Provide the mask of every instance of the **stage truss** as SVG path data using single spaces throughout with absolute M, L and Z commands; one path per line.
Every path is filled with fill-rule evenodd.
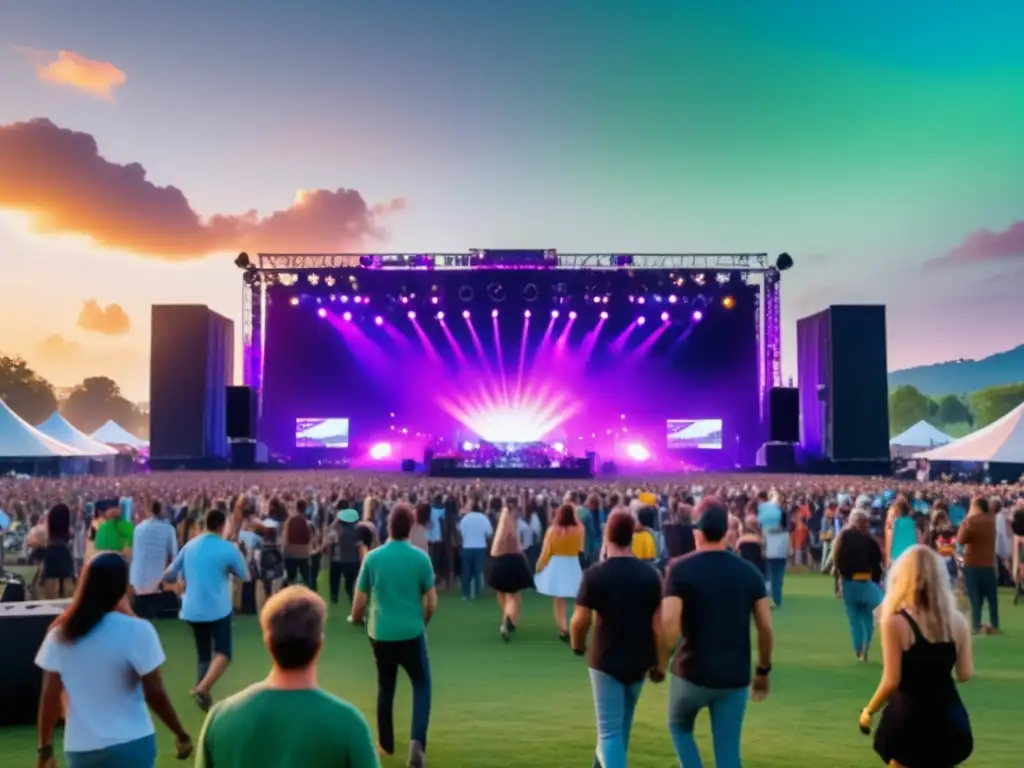
M 463 253 L 314 254 L 258 254 L 257 263 L 243 271 L 243 308 L 244 382 L 256 392 L 258 413 L 262 414 L 264 357 L 267 311 L 267 287 L 273 283 L 292 284 L 298 281 L 299 274 L 358 268 L 373 270 L 424 270 L 453 271 L 495 267 L 486 261 L 486 250 L 476 250 Z M 651 254 L 615 254 L 611 253 L 567 254 L 552 252 L 552 265 L 524 267 L 546 271 L 557 270 L 646 270 L 735 271 L 762 276 L 762 303 L 755 315 L 755 334 L 758 344 L 758 365 L 762 416 L 768 390 L 782 385 L 781 354 L 781 272 L 769 262 L 767 253 Z

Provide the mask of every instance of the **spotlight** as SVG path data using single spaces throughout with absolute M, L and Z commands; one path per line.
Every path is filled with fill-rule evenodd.
M 577 313 L 574 311 L 570 311 L 569 315 L 569 319 L 574 321 L 577 317 Z
M 493 318 L 497 318 L 499 314 L 498 310 L 494 308 L 491 312 L 491 317 Z
M 388 443 L 377 443 L 372 446 L 369 453 L 371 458 L 378 461 L 388 458 L 392 452 L 392 446 Z
M 559 311 L 556 309 L 551 311 L 551 317 L 556 320 L 559 316 Z
M 703 311 L 697 310 L 692 313 L 692 320 L 695 322 L 700 322 L 703 318 Z
M 290 300 L 290 304 L 293 306 L 297 306 L 299 303 L 299 298 L 297 297 L 292 297 Z
M 469 310 L 464 310 L 462 313 L 462 317 L 467 320 L 470 318 L 470 314 Z
M 662 312 L 660 317 L 661 317 L 662 322 L 668 322 L 669 320 L 669 313 L 667 312 Z
M 650 453 L 642 444 L 634 443 L 627 446 L 627 454 L 632 461 L 643 462 L 650 458 Z
M 328 287 L 332 287 L 335 285 L 336 281 L 334 277 L 329 275 L 324 278 L 325 283 Z
M 328 296 L 330 302 L 335 302 L 337 297 L 336 296 L 335 294 L 330 294 L 329 297 Z
M 601 302 L 601 297 L 597 296 L 596 295 L 593 299 L 593 302 L 596 304 L 600 304 Z
M 445 315 L 443 311 L 439 311 L 436 315 L 436 319 L 443 322 L 445 317 Z
M 414 311 L 410 311 L 406 314 L 410 320 L 415 320 L 416 318 L 416 312 Z
M 668 297 L 669 304 L 676 304 L 678 300 L 678 297 L 674 294 L 673 294 Z
M 339 300 L 343 303 L 348 303 L 349 299 L 349 295 L 342 295 Z
M 326 318 L 327 314 L 327 310 L 323 308 L 319 308 L 317 312 L 318 317 L 322 318 L 320 319 Z
M 379 315 L 375 317 L 374 321 L 377 326 L 382 326 L 384 322 L 384 321 L 383 317 Z
M 608 316 L 608 312 L 604 311 L 603 310 L 600 314 L 600 318 L 603 320 L 607 320 L 609 315 Z
M 366 296 L 364 296 L 362 300 L 363 304 L 369 304 L 370 302 L 370 297 Z
M 353 302 L 358 304 L 362 303 L 362 297 L 358 296 L 354 296 Z
M 435 305 L 439 304 L 439 298 L 436 296 L 432 296 L 431 299 L 431 303 Z
M 603 298 L 602 296 L 602 303 L 606 304 L 609 302 L 609 298 L 608 296 L 604 296 Z
M 643 316 L 641 316 L 637 318 L 637 323 L 639 326 L 643 326 L 646 322 L 646 318 Z
M 637 303 L 641 305 L 645 304 L 645 297 L 641 296 L 642 297 L 637 298 Z
M 347 322 L 352 320 L 352 316 L 351 312 L 344 312 L 343 315 L 343 319 Z
M 731 296 L 725 296 L 722 301 L 723 306 L 727 309 L 730 309 L 734 308 L 736 303 L 734 298 Z
M 524 316 L 526 319 L 530 319 L 532 312 L 528 309 L 524 311 Z
M 319 281 L 319 277 L 316 273 L 312 273 L 307 276 L 308 283 L 312 286 L 318 285 Z
M 794 264 L 793 258 L 789 254 L 784 252 L 777 257 L 775 266 L 780 271 L 785 271 L 791 269 Z
M 399 301 L 403 304 L 407 304 L 409 300 L 407 296 L 402 296 Z

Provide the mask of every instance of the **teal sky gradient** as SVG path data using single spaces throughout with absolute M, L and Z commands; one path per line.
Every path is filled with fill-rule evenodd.
M 1022 285 L 1022 258 L 969 267 L 926 267 L 977 229 L 1003 230 L 1024 217 L 1024 5 L 1012 2 L 742 2 L 495 2 L 475 0 L 213 4 L 208 2 L 142 3 L 100 1 L 5 4 L 0 11 L 0 125 L 40 117 L 94 136 L 109 161 L 142 163 L 153 182 L 179 187 L 202 215 L 285 209 L 299 188 L 356 188 L 371 204 L 403 196 L 409 207 L 388 219 L 388 249 L 417 251 L 520 246 L 555 247 L 562 251 L 790 251 L 798 264 L 783 280 L 787 372 L 795 368 L 794 320 L 831 302 L 885 302 L 889 306 L 890 364 L 896 367 L 962 356 L 980 356 L 1024 342 L 1024 310 L 1010 284 Z M 46 238 L 30 233 L 23 216 L 0 213 L 0 349 L 21 353 L 61 385 L 107 365 L 133 396 L 146 397 L 149 304 L 168 301 L 204 302 L 240 321 L 240 285 L 228 255 L 181 263 L 106 251 L 81 238 Z M 129 76 L 113 104 L 39 82 L 19 47 L 68 50 L 116 65 Z M 73 328 L 82 300 L 124 305 L 135 325 L 126 337 L 100 338 Z M 70 346 L 61 355 L 39 349 L 39 342 L 56 333 Z

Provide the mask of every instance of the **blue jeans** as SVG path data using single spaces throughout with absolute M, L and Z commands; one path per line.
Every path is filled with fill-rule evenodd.
M 767 580 L 770 590 L 770 596 L 776 607 L 781 607 L 783 596 L 783 585 L 787 564 L 787 558 L 769 558 L 765 560 Z
M 983 603 L 987 603 L 988 607 L 991 626 L 998 629 L 999 625 L 998 602 L 998 579 L 995 567 L 978 567 L 964 566 L 963 571 L 965 589 L 970 602 L 972 630 L 976 633 L 981 629 Z
M 627 751 L 636 705 L 643 687 L 643 681 L 628 685 L 601 671 L 589 669 L 595 709 L 598 739 L 593 768 L 627 768 Z
M 143 738 L 97 750 L 84 752 L 66 752 L 66 759 L 68 768 L 152 768 L 156 765 L 157 749 L 157 743 L 155 734 Z
M 717 768 L 742 768 L 741 757 L 741 733 L 749 692 L 748 688 L 718 689 L 701 687 L 673 675 L 670 684 L 669 713 L 669 731 L 680 765 L 684 768 L 702 768 L 703 764 L 693 734 L 695 721 L 699 712 L 706 707 L 710 713 L 713 749 Z
M 871 644 L 874 628 L 874 611 L 882 601 L 883 595 L 879 586 L 874 581 L 860 581 L 844 580 L 843 587 L 843 600 L 850 627 L 851 637 L 854 650 L 858 655 L 867 651 Z
M 371 641 L 377 668 L 378 684 L 377 707 L 378 739 L 379 746 L 390 754 L 394 752 L 394 735 L 393 712 L 398 670 L 404 669 L 410 680 L 412 688 L 412 719 L 410 740 L 418 742 L 426 750 L 431 706 L 431 677 L 425 635 L 401 641 Z
M 468 600 L 482 591 L 483 570 L 486 550 L 481 548 L 463 548 L 461 552 L 461 581 L 463 597 Z

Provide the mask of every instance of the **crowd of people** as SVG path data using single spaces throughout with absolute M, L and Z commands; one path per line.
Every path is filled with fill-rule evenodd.
M 878 689 L 859 716 L 866 733 L 881 710 L 874 748 L 888 764 L 909 767 L 959 765 L 973 750 L 970 723 L 953 683 L 972 676 L 971 634 L 998 634 L 997 585 L 1020 580 L 1024 487 L 905 483 L 884 479 L 709 474 L 586 483 L 506 481 L 451 482 L 408 475 L 282 472 L 278 473 L 178 473 L 125 478 L 0 479 L 0 523 L 39 569 L 29 588 L 41 598 L 74 597 L 43 643 L 36 662 L 45 672 L 39 720 L 39 765 L 52 765 L 56 724 L 64 719 L 64 751 L 70 766 L 148 766 L 156 761 L 151 709 L 175 735 L 178 756 L 205 767 L 294 764 L 372 766 L 395 750 L 393 707 L 398 671 L 404 671 L 414 688 L 408 765 L 425 766 L 431 706 L 431 680 L 426 628 L 437 610 L 437 589 L 459 589 L 464 600 L 474 600 L 488 584 L 497 596 L 500 638 L 512 643 L 518 628 L 521 592 L 532 588 L 552 599 L 553 632 L 589 665 L 598 732 L 594 766 L 625 767 L 633 714 L 645 680 L 669 683 L 669 735 L 682 767 L 702 765 L 692 731 L 697 713 L 710 709 L 716 766 L 738 767 L 746 702 L 768 696 L 773 647 L 772 610 L 784 610 L 785 576 L 793 568 L 834 572 L 836 593 L 847 613 L 854 656 L 866 663 L 878 626 L 883 670 Z M 379 677 L 376 739 L 358 710 L 318 689 L 315 676 L 327 606 L 317 593 L 325 571 L 332 603 L 347 599 L 352 624 L 365 623 Z M 191 627 L 196 646 L 195 704 L 209 715 L 196 746 L 175 713 L 159 675 L 164 653 L 151 622 L 171 604 Z M 215 703 L 215 685 L 232 661 L 232 614 L 258 611 L 273 670 L 264 682 Z M 260 716 L 293 717 L 294 729 L 259 729 Z M 921 728 L 941 728 L 949 740 L 920 739 Z M 311 726 L 329 721 L 319 738 L 302 738 Z M 956 607 L 959 591 L 970 605 L 969 620 Z M 751 622 L 757 634 L 756 662 L 752 669 Z M 130 686 L 123 684 L 125 663 L 133 672 Z

